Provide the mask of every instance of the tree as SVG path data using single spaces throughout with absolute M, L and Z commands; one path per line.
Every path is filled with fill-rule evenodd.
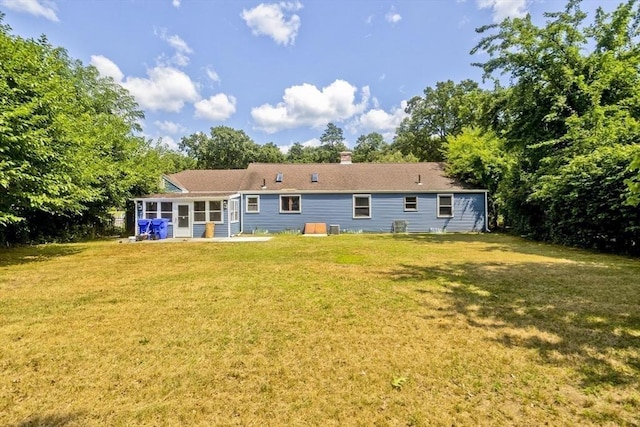
M 138 122 L 143 116 L 131 96 L 111 79 L 101 78 L 94 67 L 84 67 L 80 62 L 70 59 L 64 49 L 51 46 L 44 36 L 34 40 L 11 36 L 9 26 L 0 24 L 0 135 L 0 239 L 6 242 L 64 237 L 68 230 L 99 225 L 112 207 L 120 206 L 147 182 L 155 183 L 160 172 L 155 168 L 141 170 L 139 160 L 148 154 L 148 147 L 143 139 L 134 133 L 140 130 Z
M 611 215 L 610 207 L 615 207 L 617 217 L 635 225 L 636 219 L 617 202 L 612 203 L 611 197 L 630 197 L 625 182 L 633 188 L 634 176 L 620 173 L 620 167 L 629 172 L 636 151 L 628 147 L 637 146 L 640 139 L 640 51 L 637 40 L 640 13 L 637 0 L 628 0 L 609 14 L 598 8 L 592 25 L 585 26 L 586 14 L 580 11 L 580 0 L 570 0 L 563 11 L 545 14 L 548 20 L 543 28 L 535 26 L 530 18 L 512 19 L 477 29 L 482 34 L 488 33 L 471 52 L 487 52 L 491 58 L 480 65 L 489 79 L 506 74 L 512 82 L 511 86 L 500 93 L 500 101 L 493 104 L 500 119 L 500 132 L 507 142 L 506 147 L 517 163 L 505 179 L 505 212 L 518 232 L 539 238 L 591 247 L 602 246 L 598 236 L 610 236 L 608 222 L 603 221 L 600 230 L 592 230 L 576 240 L 573 236 L 587 219 L 578 215 L 598 217 L 602 214 Z M 575 209 L 573 218 L 558 206 L 572 198 L 579 193 L 586 209 Z M 600 179 L 594 180 L 581 178 L 576 165 L 586 166 L 590 162 L 598 167 L 585 169 Z M 636 234 L 626 241 L 626 250 L 631 250 L 640 240 Z M 622 249 L 615 245 L 604 245 L 608 248 Z M 626 153 L 626 158 L 612 153 Z M 569 185 L 564 180 L 576 180 Z M 612 158 L 605 160 L 604 153 Z M 563 226 L 557 226 L 562 218 Z
M 340 161 L 340 157 L 339 153 L 348 149 L 344 143 L 345 140 L 342 129 L 336 126 L 332 123 L 328 123 L 327 127 L 320 138 L 322 144 L 317 151 L 318 155 L 317 158 L 317 162 L 324 163 L 335 163 Z
M 260 148 L 252 139 L 241 130 L 236 130 L 232 128 L 224 126 L 211 127 L 210 133 L 210 137 L 200 132 L 182 138 L 178 148 L 185 151 L 188 155 L 196 160 L 196 167 L 199 169 L 244 169 L 257 158 Z
M 480 188 L 486 188 L 488 192 L 489 212 L 488 211 L 490 228 L 497 228 L 502 195 L 499 192 L 503 179 L 514 162 L 504 148 L 504 140 L 497 137 L 493 131 L 484 131 L 478 128 L 464 128 L 460 135 L 448 137 L 446 148 L 447 173 L 457 178 L 464 182 Z
M 381 134 L 375 132 L 365 135 L 361 135 L 358 139 L 354 148 L 352 157 L 354 162 L 374 162 L 382 156 L 388 148 L 388 144 L 384 140 Z
M 259 147 L 256 157 L 254 160 L 255 162 L 266 163 L 280 163 L 284 162 L 285 157 L 279 147 L 273 143 L 269 142 Z
M 476 82 L 469 80 L 464 80 L 457 84 L 449 80 L 445 82 L 438 82 L 435 88 L 429 87 L 425 88 L 423 97 L 418 96 L 414 97 L 409 101 L 405 111 L 410 115 L 403 120 L 397 131 L 394 143 L 395 148 L 406 154 L 412 153 L 422 161 L 442 161 L 444 157 L 442 147 L 448 136 L 454 136 L 459 134 L 465 126 L 474 126 L 479 120 L 480 105 L 483 100 L 483 95 Z

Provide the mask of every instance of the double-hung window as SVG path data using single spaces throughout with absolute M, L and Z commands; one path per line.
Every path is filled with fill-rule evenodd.
M 223 210 L 222 205 L 222 201 L 219 200 L 215 201 L 209 201 L 209 221 L 216 223 L 223 223 L 223 216 L 222 214 Z
M 146 203 L 145 201 L 145 218 L 148 219 L 154 219 L 158 217 L 158 203 L 156 202 L 151 202 L 147 201 Z
M 194 204 L 194 222 L 205 222 L 206 220 L 206 202 L 204 201 L 195 201 Z
M 219 200 L 215 200 L 213 201 L 194 201 L 193 208 L 193 214 L 194 222 L 198 222 L 201 223 L 206 222 L 223 223 L 223 202 Z
M 166 219 L 168 219 L 170 223 L 172 221 L 173 213 L 173 203 L 171 202 L 161 202 L 160 205 L 160 217 Z
M 246 201 L 246 213 L 259 213 L 260 211 L 260 197 L 256 195 L 257 196 L 247 196 Z
M 280 213 L 301 213 L 301 195 L 280 195 Z
M 438 194 L 437 199 L 437 205 L 438 217 L 443 218 L 450 218 L 454 216 L 453 205 L 453 194 Z
M 418 207 L 417 196 L 405 196 L 404 199 L 404 211 L 417 211 Z
M 367 218 L 371 218 L 371 195 L 353 195 L 353 218 L 361 218 L 365 219 Z

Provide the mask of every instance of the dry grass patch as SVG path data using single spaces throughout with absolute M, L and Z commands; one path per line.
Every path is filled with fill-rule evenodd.
M 0 252 L 0 424 L 9 426 L 176 425 L 633 425 L 640 423 L 640 267 L 638 260 L 602 255 L 533 243 L 501 235 L 350 235 L 319 239 L 280 235 L 269 242 L 233 244 L 200 243 L 148 244 L 99 243 L 21 248 Z

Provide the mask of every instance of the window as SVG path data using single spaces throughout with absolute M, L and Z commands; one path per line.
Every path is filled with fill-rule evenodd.
M 437 203 L 438 217 L 453 217 L 453 195 L 448 194 L 446 195 L 438 195 L 437 199 Z
M 222 201 L 210 201 L 209 204 L 209 221 L 218 223 L 222 222 Z
M 246 203 L 246 212 L 249 213 L 259 213 L 259 196 L 247 196 Z
M 280 196 L 280 213 L 301 213 L 301 199 L 299 195 L 294 196 Z
M 144 203 L 145 211 L 145 218 L 150 219 L 163 218 L 169 220 L 171 223 L 173 216 L 173 202 L 167 202 L 147 201 Z
M 237 199 L 233 199 L 229 201 L 229 206 L 230 222 L 239 222 L 239 200 Z
M 371 195 L 353 195 L 353 218 L 371 218 Z
M 405 196 L 404 199 L 404 211 L 416 211 L 418 210 L 417 201 L 417 197 L 415 196 Z
M 145 205 L 145 218 L 148 219 L 153 219 L 157 218 L 158 212 L 157 214 L 158 204 L 157 202 L 146 202 Z
M 205 222 L 206 220 L 206 202 L 202 201 L 197 201 L 195 202 L 194 203 L 194 222 Z
M 171 202 L 162 202 L 160 203 L 161 207 L 160 217 L 163 218 L 167 219 L 171 222 L 172 221 L 173 211 L 173 203 Z

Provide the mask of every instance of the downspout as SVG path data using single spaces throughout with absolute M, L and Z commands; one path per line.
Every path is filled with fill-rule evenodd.
M 240 203 L 239 207 L 240 211 L 239 215 L 240 219 L 240 235 L 243 235 L 244 231 L 244 202 L 244 194 L 240 194 L 240 199 L 239 203 Z

